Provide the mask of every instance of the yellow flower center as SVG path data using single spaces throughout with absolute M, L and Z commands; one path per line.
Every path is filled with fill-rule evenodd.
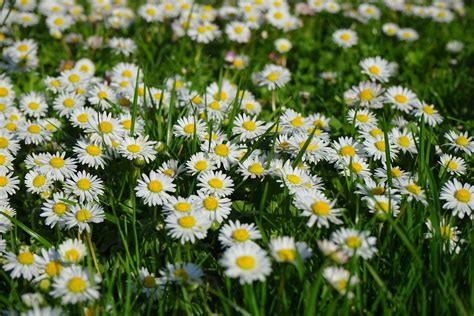
M 215 150 L 214 150 L 216 154 L 222 157 L 227 157 L 229 153 L 229 148 L 224 144 L 218 144 L 215 148 Z
M 402 137 L 399 137 L 398 141 L 399 145 L 406 148 L 410 146 L 410 141 L 409 137 L 405 136 L 400 136 Z
M 277 254 L 280 260 L 288 262 L 294 262 L 296 258 L 296 252 L 292 249 L 282 249 L 278 251 Z
M 68 282 L 67 286 L 69 290 L 70 291 L 74 293 L 80 293 L 84 291 L 87 287 L 87 285 L 86 281 L 79 277 L 72 277 Z
M 185 216 L 178 219 L 178 222 L 181 227 L 189 229 L 195 226 L 196 222 L 195 218 L 192 216 Z
M 133 74 L 132 73 L 130 70 L 125 70 L 122 72 L 122 76 L 125 77 L 129 78 L 132 77 Z
M 85 222 L 92 218 L 92 214 L 86 209 L 80 209 L 76 214 L 76 219 L 80 222 Z
M 459 136 L 455 141 L 456 144 L 460 146 L 465 147 L 469 144 L 469 142 L 467 138 L 463 136 Z
M 4 87 L 0 87 L 0 97 L 5 97 L 9 95 L 9 91 L 8 89 Z
M 163 187 L 161 182 L 157 180 L 151 180 L 148 184 L 148 190 L 154 193 L 157 193 L 162 191 Z
M 242 126 L 247 130 L 250 131 L 254 131 L 256 129 L 256 125 L 255 122 L 251 121 L 248 121 L 244 122 Z
M 329 204 L 323 201 L 317 201 L 311 205 L 311 210 L 312 208 L 313 213 L 319 216 L 326 216 L 330 214 L 331 209 Z
M 372 194 L 375 195 L 383 195 L 385 191 L 384 187 L 379 186 L 375 186 L 377 187 L 374 187 L 371 191 Z
M 434 107 L 429 105 L 424 105 L 423 110 L 424 113 L 428 115 L 432 115 L 434 112 Z
M 218 205 L 218 201 L 215 197 L 211 196 L 209 196 L 203 200 L 203 204 L 204 208 L 205 208 L 209 211 L 214 211 L 217 209 Z
M 0 148 L 7 148 L 9 144 L 9 143 L 8 139 L 4 138 L 5 137 L 0 137 Z
M 396 178 L 399 178 L 401 175 L 401 170 L 398 168 L 392 168 L 391 171 L 391 175 Z
M 53 277 L 57 276 L 62 268 L 62 266 L 59 262 L 53 261 L 51 262 L 50 262 L 45 266 L 45 270 L 46 274 L 50 277 Z
M 242 242 L 243 242 L 249 239 L 249 234 L 247 230 L 242 228 L 240 228 L 235 230 L 234 230 L 232 234 L 232 238 L 237 241 Z
M 368 69 L 370 73 L 374 75 L 378 75 L 380 73 L 380 69 L 377 66 L 373 65 L 368 68 Z
M 201 161 L 197 161 L 194 166 L 196 170 L 201 171 L 206 169 L 207 167 L 207 161 L 203 160 L 199 160 Z
M 79 81 L 80 77 L 76 74 L 73 74 L 69 76 L 68 80 L 72 83 L 77 83 Z
M 156 282 L 155 277 L 154 277 L 150 275 L 145 277 L 144 276 L 143 282 L 143 286 L 146 288 L 154 288 L 156 286 Z
M 351 165 L 351 169 L 353 172 L 358 174 L 359 173 L 363 170 L 363 166 L 359 163 L 355 162 L 352 162 Z
M 77 116 L 77 120 L 81 123 L 86 123 L 88 120 L 88 115 L 87 113 L 83 113 Z
M 133 144 L 131 144 L 127 146 L 127 150 L 132 153 L 136 153 L 140 152 L 141 148 L 139 145 Z
M 189 276 L 189 274 L 182 268 L 180 268 L 174 271 L 174 275 L 177 279 L 178 278 L 185 280 L 188 280 Z
M 344 33 L 340 35 L 340 39 L 343 41 L 348 41 L 350 39 L 350 35 L 348 33 Z
M 54 168 L 62 168 L 65 164 L 65 162 L 63 158 L 59 157 L 53 157 L 52 159 L 51 157 L 49 164 Z
M 35 102 L 31 102 L 27 105 L 29 109 L 33 110 L 37 110 L 39 108 L 39 104 Z
M 77 262 L 80 256 L 80 253 L 75 249 L 71 249 L 67 251 L 64 256 L 66 261 Z
M 355 149 L 351 146 L 346 145 L 348 146 L 343 146 L 340 151 L 341 155 L 346 156 L 348 156 L 353 157 L 355 154 Z
M 102 100 L 107 98 L 107 93 L 104 91 L 100 91 L 97 96 L 98 96 L 98 98 Z
M 363 101 L 371 101 L 374 97 L 374 96 L 371 90 L 369 89 L 363 89 L 359 94 L 360 99 Z
M 41 130 L 41 127 L 40 126 L 36 124 L 33 124 L 31 125 L 27 128 L 28 132 L 32 133 L 33 134 L 39 134 Z
M 400 103 L 406 103 L 407 101 L 407 97 L 404 95 L 397 95 L 394 97 L 397 102 Z
M 77 187 L 82 190 L 84 191 L 89 190 L 91 186 L 91 182 L 86 178 L 82 178 L 77 181 Z
M 218 101 L 214 101 L 210 103 L 209 106 L 211 109 L 216 111 L 220 109 L 220 105 Z
M 110 133 L 112 131 L 113 127 L 111 123 L 106 121 L 104 121 L 99 123 L 99 131 L 102 133 Z
M 414 183 L 410 183 L 412 184 L 409 184 L 405 187 L 407 191 L 416 195 L 419 195 L 421 192 L 421 188 L 417 185 Z
M 195 130 L 195 125 L 192 123 L 185 125 L 183 129 L 185 133 L 190 134 L 194 134 Z
M 4 176 L 0 176 L 0 187 L 5 187 L 8 183 L 8 178 Z
M 365 114 L 357 114 L 356 119 L 360 122 L 364 123 L 368 122 L 369 118 L 369 116 Z
M 224 184 L 223 181 L 217 178 L 213 178 L 209 180 L 208 183 L 211 187 L 215 189 L 219 189 L 223 188 Z
M 346 238 L 345 242 L 348 247 L 354 249 L 356 249 L 360 247 L 362 243 L 359 237 L 355 235 L 354 235 Z
M 383 141 L 378 141 L 376 142 L 375 143 L 375 147 L 380 151 L 385 151 L 385 142 Z
M 66 204 L 62 203 L 63 202 L 59 202 L 55 204 L 52 209 L 55 214 L 59 216 L 61 216 L 66 212 L 67 208 Z
M 301 178 L 299 176 L 292 174 L 288 175 L 286 177 L 289 182 L 293 184 L 297 184 L 296 185 L 301 183 Z
M 263 173 L 264 170 L 260 163 L 253 163 L 248 167 L 248 171 L 253 174 L 259 175 Z
M 101 153 L 101 148 L 95 145 L 88 145 L 85 149 L 88 154 L 92 156 L 99 156 Z
M 302 117 L 300 116 L 298 116 L 296 117 L 290 121 L 291 125 L 296 126 L 294 127 L 299 127 L 303 125 L 304 123 L 304 121 Z
M 471 193 L 467 190 L 463 188 L 462 188 L 458 190 L 457 190 L 454 195 L 457 200 L 461 202 L 466 203 L 470 201 L 471 199 Z
M 191 209 L 191 204 L 186 202 L 179 202 L 175 204 L 175 210 L 181 212 L 189 212 Z
M 46 180 L 45 176 L 41 175 L 36 176 L 33 180 L 33 186 L 37 188 L 43 186 L 45 184 Z
M 266 76 L 267 80 L 274 82 L 274 81 L 278 80 L 279 76 L 278 73 L 274 72 L 270 72 L 267 76 L 267 78 Z
M 28 251 L 27 251 L 20 253 L 17 257 L 18 264 L 19 263 L 23 265 L 32 265 L 34 261 L 34 257 L 32 253 Z
M 375 209 L 378 211 L 383 211 L 381 212 L 388 213 L 389 211 L 389 207 L 388 203 L 382 201 L 378 201 L 375 205 Z
M 252 256 L 248 256 L 244 255 L 245 256 L 241 256 L 236 259 L 236 263 L 238 267 L 244 270 L 249 270 L 254 268 L 256 263 L 254 258 Z
M 451 170 L 457 170 L 458 168 L 458 164 L 456 162 L 452 161 L 448 161 L 446 164 L 446 167 Z
M 452 230 L 449 226 L 444 226 L 440 227 L 440 235 L 442 238 L 450 240 L 451 239 L 454 237 L 454 234 Z

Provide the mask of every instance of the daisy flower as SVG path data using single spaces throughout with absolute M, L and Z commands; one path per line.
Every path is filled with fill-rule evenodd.
M 390 159 L 391 161 L 395 160 L 398 154 L 398 149 L 392 142 L 392 140 L 386 141 L 383 136 L 377 136 L 372 138 L 367 138 L 363 143 L 368 156 L 373 158 L 374 160 L 381 161 L 385 163 L 387 157 L 386 154 L 386 146 L 389 146 L 388 150 L 390 155 Z
M 457 216 L 462 219 L 465 215 L 468 217 L 470 216 L 474 207 L 474 187 L 467 183 L 463 184 L 456 179 L 453 179 L 446 182 L 441 189 L 440 198 L 441 200 L 445 201 L 444 208 L 451 210 L 454 216 Z
M 180 284 L 201 284 L 204 274 L 202 270 L 198 265 L 191 263 L 177 263 L 173 264 L 167 263 L 165 269 L 160 271 L 160 274 L 165 282 L 175 283 Z
M 258 85 L 265 87 L 269 90 L 274 90 L 280 88 L 284 86 L 289 82 L 291 78 L 291 74 L 289 70 L 283 67 L 273 64 L 267 64 L 261 72 L 257 73 L 257 77 Z
M 199 192 L 206 194 L 210 194 L 214 195 L 218 197 L 225 197 L 231 195 L 233 192 L 234 183 L 232 179 L 226 175 L 221 171 L 207 171 L 200 174 L 198 178 L 199 184 L 198 182 Z
M 404 179 L 399 181 L 397 185 L 397 187 L 401 194 L 407 196 L 407 201 L 411 202 L 409 201 L 415 200 L 420 202 L 426 206 L 427 205 L 428 205 L 426 198 L 425 192 L 424 191 L 418 183 L 412 178 L 407 178 L 409 179 Z
M 201 120 L 193 116 L 189 116 L 180 118 L 173 127 L 174 135 L 177 137 L 183 137 L 189 139 L 194 138 L 195 134 L 199 139 L 206 130 L 206 124 Z
M 53 104 L 54 109 L 60 116 L 69 118 L 74 111 L 75 110 L 82 107 L 84 104 L 84 97 L 74 92 L 63 92 L 55 97 Z
M 148 140 L 148 136 L 140 136 L 136 138 L 128 136 L 125 137 L 118 148 L 119 153 L 124 157 L 130 160 L 134 160 L 136 159 L 143 160 L 147 163 L 155 160 L 157 152 L 154 148 L 157 142 Z
M 284 262 L 296 264 L 299 257 L 303 263 L 307 258 L 311 257 L 312 253 L 312 249 L 304 242 L 295 242 L 293 237 L 284 236 L 282 237 L 277 237 L 270 240 L 269 246 L 271 254 L 277 262 Z
M 187 242 L 195 243 L 196 239 L 204 239 L 207 235 L 207 231 L 210 227 L 211 223 L 206 216 L 200 212 L 195 211 L 191 212 L 173 212 L 168 214 L 165 220 L 166 224 L 165 227 L 172 238 L 180 240 L 181 245 Z
M 64 304 L 71 304 L 98 299 L 100 295 L 97 284 L 101 281 L 98 278 L 92 279 L 88 273 L 87 270 L 79 266 L 71 266 L 63 269 L 58 277 L 55 278 L 52 285 L 53 289 L 50 294 L 56 298 L 61 298 L 61 302 Z
M 396 147 L 403 153 L 417 154 L 417 149 L 416 144 L 418 141 L 417 137 L 414 137 L 412 133 L 409 132 L 406 128 L 401 130 L 396 128 L 393 128 L 389 136 L 393 141 Z
M 104 141 L 107 145 L 111 145 L 113 141 L 119 139 L 123 135 L 124 131 L 122 126 L 116 118 L 113 118 L 111 113 L 102 112 L 104 113 L 98 113 L 90 118 L 86 131 L 91 134 L 91 142 L 99 142 Z
M 141 267 L 138 271 L 138 280 L 140 284 L 141 292 L 145 294 L 146 297 L 153 297 L 154 300 L 158 299 L 158 297 L 160 293 L 160 288 L 162 284 L 162 282 L 158 276 L 157 278 L 153 272 L 150 273 L 148 269 L 145 267 Z
M 4 130 L 0 130 L 0 152 L 5 153 L 3 152 L 7 152 L 14 156 L 15 156 L 19 149 L 20 149 L 20 145 L 18 140 L 11 134 Z
M 393 180 L 398 183 L 408 179 L 408 173 L 400 168 L 400 167 L 392 165 L 390 170 L 390 174 Z M 381 167 L 383 168 L 377 168 L 375 171 L 374 175 L 383 182 L 388 182 L 388 174 L 386 166 Z
M 186 163 L 186 167 L 189 174 L 193 176 L 205 171 L 210 171 L 215 170 L 216 167 L 214 161 L 208 157 L 208 155 L 202 152 L 200 152 L 193 155 L 192 155 Z
M 93 109 L 88 107 L 79 107 L 81 108 L 74 109 L 69 117 L 69 120 L 74 127 L 78 127 L 82 129 L 86 129 L 90 124 L 92 117 L 96 116 L 97 112 Z
M 379 81 L 383 83 L 388 82 L 390 78 L 394 75 L 396 68 L 396 63 L 391 63 L 379 56 L 374 57 L 370 57 L 363 60 L 358 64 L 362 69 L 362 73 L 366 74 L 373 80 Z
M 79 202 L 92 201 L 90 200 L 98 201 L 100 196 L 104 193 L 104 188 L 103 181 L 95 175 L 90 174 L 85 171 L 81 171 L 72 175 L 70 178 L 66 180 L 65 186 L 65 190 L 67 194 L 74 195 L 78 197 Z
M 24 141 L 25 144 L 28 145 L 32 144 L 37 145 L 47 142 L 51 140 L 51 133 L 47 130 L 37 121 L 32 121 L 26 120 L 18 124 L 17 133 L 19 139 Z
M 387 35 L 388 36 L 396 36 L 398 32 L 399 28 L 397 24 L 393 23 L 386 23 L 382 25 L 382 29 L 383 33 Z
M 17 176 L 16 176 L 11 172 L 9 173 L 4 170 L 0 170 L 0 199 L 6 199 L 11 195 L 15 194 L 16 190 L 20 189 L 19 188 L 18 185 L 20 182 Z
M 384 90 L 381 85 L 373 82 L 367 81 L 359 82 L 358 86 L 353 86 L 349 91 L 351 95 L 351 100 L 350 104 L 354 106 L 356 101 L 363 107 L 371 108 L 375 109 L 382 108 L 384 99 L 383 94 Z
M 52 248 L 47 250 L 45 249 L 41 249 L 41 256 L 38 256 L 38 265 L 41 271 L 39 276 L 34 281 L 40 281 L 44 279 L 54 278 L 54 277 L 58 276 L 63 268 L 61 261 L 60 256 L 56 249 Z
M 246 159 L 243 163 L 239 163 L 239 167 L 237 171 L 243 176 L 243 181 L 250 177 L 252 179 L 256 178 L 262 180 L 268 174 L 268 170 L 266 170 L 266 163 L 262 157 L 256 155 L 252 155 Z
M 459 151 L 469 154 L 470 154 L 474 153 L 474 141 L 471 136 L 468 135 L 468 132 L 464 132 L 464 133 L 453 131 L 452 130 L 445 134 L 445 138 L 447 139 L 449 143 L 445 145 L 451 149 L 456 153 Z
M 416 41 L 419 37 L 418 33 L 413 29 L 411 28 L 399 28 L 396 32 L 396 36 L 399 40 L 404 41 L 411 42 Z
M 230 40 L 239 43 L 248 43 L 251 37 L 251 31 L 248 25 L 245 23 L 235 21 L 227 24 L 225 28 L 225 32 Z
M 294 206 L 302 211 L 301 215 L 309 218 L 307 225 L 311 228 L 315 223 L 318 228 L 325 227 L 329 227 L 329 223 L 342 224 L 342 221 L 337 217 L 341 216 L 342 209 L 334 207 L 336 202 L 337 201 L 331 201 L 321 193 L 317 192 L 305 192 L 301 193 L 297 193 L 294 198 L 293 202 Z
M 283 38 L 278 38 L 280 39 L 275 40 L 274 45 L 277 50 L 280 54 L 284 54 L 288 52 L 292 49 L 293 46 L 291 42 L 287 39 Z
M 303 190 L 307 188 L 310 182 L 310 178 L 306 171 L 299 168 L 293 168 L 290 161 L 286 161 L 278 173 L 279 178 L 277 181 L 281 183 L 281 187 L 286 186 L 289 190 L 290 194 L 294 194 Z
M 45 224 L 52 228 L 58 225 L 62 226 L 64 222 L 64 216 L 66 212 L 68 212 L 70 208 L 70 204 L 64 202 L 69 199 L 64 193 L 60 192 L 53 193 L 52 199 L 47 199 L 43 204 L 41 210 L 40 216 L 45 218 Z
M 261 121 L 256 120 L 256 119 L 246 115 L 247 114 L 239 114 L 235 119 L 233 124 L 232 133 L 235 135 L 240 135 L 240 140 L 243 141 L 255 139 L 265 133 L 267 127 L 265 123 Z
M 78 140 L 75 147 L 73 149 L 79 163 L 95 169 L 104 168 L 106 164 L 106 159 L 107 157 L 103 148 L 99 144 L 93 143 L 83 140 Z
M 180 163 L 176 160 L 172 159 L 171 160 L 165 161 L 159 168 L 157 172 L 166 176 L 172 179 L 174 179 L 178 178 L 180 174 L 184 171 L 185 166 L 178 164 Z
M 321 240 L 317 241 L 318 247 L 323 254 L 328 257 L 333 261 L 338 264 L 343 264 L 347 262 L 349 258 L 344 252 L 339 249 L 338 245 L 333 242 L 329 240 Z
M 287 109 L 280 118 L 280 127 L 284 133 L 289 135 L 301 133 L 305 133 L 309 127 L 306 119 L 299 113 L 291 109 Z
M 362 145 L 355 140 L 351 137 L 339 137 L 337 140 L 332 142 L 332 146 L 333 150 L 331 153 L 331 160 L 336 161 L 342 158 L 347 158 L 358 156 L 363 158 L 364 151 Z
M 67 239 L 60 244 L 58 248 L 58 252 L 62 261 L 66 263 L 78 264 L 84 259 L 87 254 L 87 249 L 85 245 L 81 240 L 77 239 Z
M 264 281 L 271 272 L 271 263 L 264 250 L 254 243 L 243 243 L 231 247 L 226 250 L 221 258 L 220 263 L 225 268 L 225 275 L 231 278 L 239 278 L 240 284 L 252 283 L 257 280 Z
M 424 122 L 433 127 L 434 127 L 440 124 L 443 120 L 442 116 L 437 111 L 434 106 L 427 103 L 418 99 L 417 99 L 415 103 L 414 104 L 413 115 L 416 117 L 423 117 Z
M 198 208 L 211 222 L 221 223 L 227 218 L 231 211 L 231 200 L 225 197 L 221 197 L 215 196 L 211 194 L 205 194 L 201 192 L 198 192 L 198 196 L 194 198 Z
M 256 240 L 261 239 L 261 235 L 258 229 L 254 223 L 249 224 L 241 223 L 237 220 L 238 221 L 230 221 L 226 224 L 221 227 L 218 238 L 221 244 L 225 247 L 229 247 L 240 244 L 245 243 L 253 242 Z
M 350 177 L 351 175 L 357 178 L 364 179 L 370 177 L 370 169 L 365 159 L 357 156 L 353 157 L 345 157 L 338 161 L 336 167 L 341 170 L 341 174 L 345 177 Z
M 0 170 L 7 171 L 5 172 L 13 170 L 13 163 L 14 157 L 8 152 L 7 151 L 3 152 L 0 149 Z
M 29 281 L 40 274 L 40 268 L 38 262 L 39 256 L 31 252 L 28 248 L 22 248 L 17 255 L 16 253 L 8 252 L 4 253 L 5 261 L 3 264 L 3 269 L 8 272 L 12 278 L 23 278 Z
M 14 217 L 16 215 L 16 211 L 9 205 L 8 201 L 4 201 L 0 202 L 0 233 L 5 233 L 9 231 L 13 226 L 13 224 L 9 218 L 10 217 Z M 9 216 L 9 217 L 4 216 L 6 215 Z
M 87 202 L 88 203 L 82 204 L 78 204 L 71 206 L 69 211 L 64 215 L 64 223 L 69 229 L 74 227 L 78 227 L 79 232 L 87 231 L 85 232 L 90 232 L 90 223 L 100 223 L 104 221 L 105 215 L 103 208 L 100 205 Z
M 209 157 L 214 161 L 217 167 L 223 166 L 225 170 L 229 170 L 231 165 L 237 164 L 239 154 L 237 145 L 233 143 L 229 142 L 223 143 L 225 142 L 216 142 L 212 141 L 209 152 L 209 142 L 204 142 L 201 146 L 201 150 L 208 153 Z
M 38 118 L 45 116 L 48 108 L 44 95 L 35 92 L 31 92 L 21 96 L 19 101 L 20 105 L 20 109 L 27 115 L 31 117 Z
M 338 245 L 345 254 L 350 257 L 355 256 L 359 256 L 365 259 L 370 259 L 377 251 L 375 246 L 376 238 L 371 236 L 368 231 L 359 231 L 354 229 L 342 228 L 332 233 L 331 240 Z
M 63 181 L 63 180 L 71 177 L 76 171 L 75 159 L 65 157 L 65 152 L 60 153 L 56 152 L 54 155 L 49 153 L 39 158 L 39 172 L 45 175 L 54 181 Z
M 112 89 L 106 83 L 102 83 L 94 86 L 88 91 L 87 95 L 88 95 L 87 99 L 90 104 L 99 106 L 101 110 L 105 110 L 111 107 L 110 103 L 116 103 L 116 96 Z
M 367 197 L 366 200 L 368 203 L 369 208 L 369 212 L 375 213 L 377 217 L 383 220 L 385 219 L 387 215 L 391 214 L 393 217 L 397 217 L 400 211 L 399 210 L 398 199 L 396 196 L 392 196 L 390 199 L 384 195 L 374 195 L 376 196 Z
M 392 87 L 389 87 L 385 93 L 385 99 L 388 103 L 392 104 L 394 108 L 405 113 L 409 113 L 412 109 L 418 99 L 415 93 L 408 89 L 400 86 L 396 86 Z
M 135 189 L 137 196 L 143 198 L 146 205 L 152 206 L 161 205 L 168 200 L 170 196 L 169 194 L 175 192 L 175 184 L 173 184 L 172 179 L 162 174 L 153 171 L 152 170 L 148 176 L 142 173 L 142 180 L 138 180 L 138 183 Z
M 357 276 L 352 274 L 347 270 L 343 268 L 337 267 L 326 267 L 323 272 L 323 276 L 330 285 L 341 295 L 346 295 L 350 300 L 354 295 L 350 290 L 350 288 L 355 286 L 359 282 Z
M 457 157 L 448 154 L 444 154 L 440 157 L 439 164 L 444 167 L 447 172 L 454 175 L 464 175 L 466 172 L 466 166 L 465 162 L 463 158 Z
M 465 241 L 459 238 L 461 231 L 455 226 L 451 225 L 449 221 L 445 218 L 442 218 L 439 226 L 439 230 L 434 227 L 430 219 L 427 220 L 426 224 L 428 231 L 424 237 L 427 239 L 432 239 L 436 237 L 440 238 L 443 242 L 442 248 L 444 252 L 459 254 L 461 250 L 460 245 Z
M 332 34 L 332 38 L 334 43 L 343 48 L 348 48 L 353 46 L 357 44 L 358 40 L 358 38 L 357 33 L 349 29 L 339 29 Z
M 36 171 L 32 170 L 25 175 L 25 183 L 28 192 L 39 194 L 50 190 L 52 184 L 52 180 L 48 178 L 44 175 Z
M 163 211 L 167 213 L 177 212 L 184 213 L 189 213 L 197 209 L 197 204 L 194 196 L 192 196 L 187 198 L 170 196 L 170 197 L 163 206 Z
M 354 109 L 350 109 L 348 112 L 347 116 L 347 120 L 349 124 L 353 124 L 358 128 L 371 128 L 376 127 L 377 123 L 377 119 L 373 113 L 366 109 L 360 109 L 358 110 Z

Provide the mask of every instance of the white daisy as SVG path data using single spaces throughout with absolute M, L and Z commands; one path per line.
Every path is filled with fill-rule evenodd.
M 166 228 L 169 232 L 169 234 L 172 238 L 180 240 L 181 245 L 187 242 L 195 243 L 196 239 L 204 239 L 207 235 L 207 231 L 211 225 L 211 223 L 206 216 L 205 216 L 200 212 L 194 211 L 192 212 L 173 212 L 168 214 L 165 220 L 166 224 Z
M 172 179 L 162 174 L 152 171 L 151 171 L 149 176 L 142 174 L 143 180 L 138 180 L 138 183 L 135 189 L 137 196 L 143 198 L 146 205 L 152 206 L 161 205 L 170 198 L 169 194 L 175 192 L 175 184 L 173 184 Z
M 446 182 L 441 189 L 440 198 L 441 200 L 445 201 L 444 208 L 451 210 L 454 216 L 457 216 L 462 219 L 465 215 L 469 218 L 474 208 L 474 187 L 467 183 L 460 183 L 457 179 L 453 179 Z

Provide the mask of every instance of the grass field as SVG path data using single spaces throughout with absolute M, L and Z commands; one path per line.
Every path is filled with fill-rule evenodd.
M 299 2 L 280 0 L 191 1 L 61 0 L 0 0 L 0 313 L 8 315 L 188 315 L 193 314 L 258 315 L 406 315 L 472 315 L 474 311 L 473 215 L 474 205 L 474 111 L 474 5 L 460 0 L 413 1 L 409 0 L 360 1 L 314 0 Z

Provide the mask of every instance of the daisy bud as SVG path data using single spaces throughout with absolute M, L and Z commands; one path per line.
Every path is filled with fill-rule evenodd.
M 145 166 L 146 164 L 145 160 L 142 158 L 138 158 L 134 160 L 133 161 L 133 165 L 138 168 L 141 168 Z
M 154 148 L 156 148 L 154 149 L 158 152 L 156 153 L 159 153 L 164 151 L 166 147 L 165 143 L 161 142 L 157 142 L 157 143 Z

